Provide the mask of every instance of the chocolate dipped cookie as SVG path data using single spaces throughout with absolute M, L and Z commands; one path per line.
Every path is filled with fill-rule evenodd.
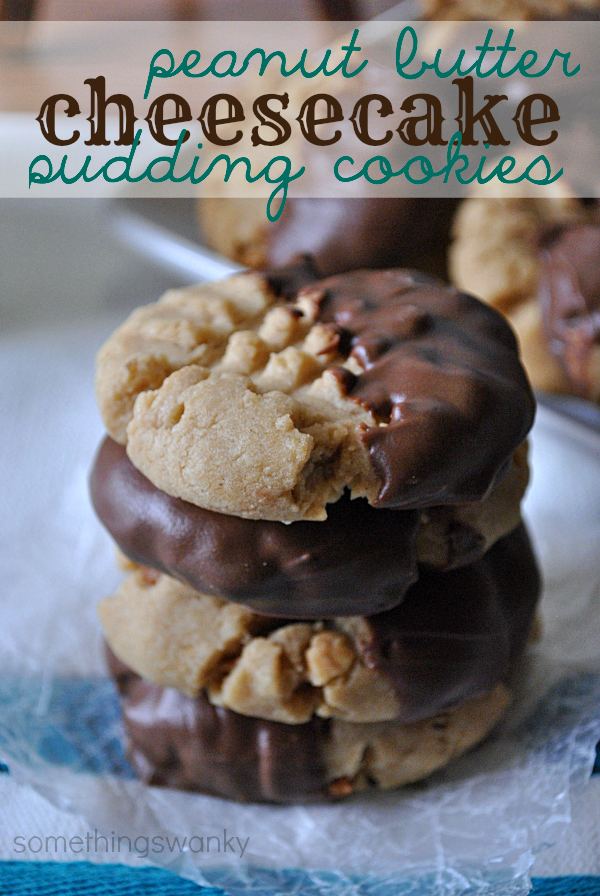
M 450 241 L 451 220 L 459 200 L 436 198 L 384 198 L 380 199 L 306 198 L 289 198 L 279 219 L 273 223 L 266 218 L 264 199 L 204 198 L 199 201 L 198 212 L 203 241 L 214 250 L 243 265 L 260 270 L 287 264 L 300 253 L 311 254 L 321 277 L 364 268 L 408 267 L 418 269 L 443 278 L 447 276 L 446 256 Z
M 455 238 L 451 251 L 451 270 L 453 278 L 459 287 L 474 290 L 508 317 L 519 338 L 524 362 L 534 386 L 544 391 L 570 393 L 595 401 L 600 401 L 600 215 L 597 204 L 564 197 L 552 200 L 475 198 L 465 201 L 458 213 L 455 224 Z
M 263 520 L 251 520 L 206 510 L 161 491 L 134 466 L 122 445 L 107 437 L 102 444 L 91 472 L 90 489 L 95 511 L 123 553 L 134 563 L 169 574 L 199 591 L 240 603 L 262 614 L 305 619 L 379 612 L 399 604 L 408 588 L 417 579 L 417 563 L 447 570 L 465 565 L 481 557 L 495 542 L 520 524 L 520 504 L 529 478 L 525 443 L 516 450 L 507 470 L 485 500 L 465 505 L 401 511 L 374 509 L 363 498 L 351 501 L 347 495 L 328 507 L 328 519 L 323 522 L 298 522 L 293 525 Z
M 110 338 L 98 355 L 97 392 L 103 419 L 112 438 L 124 444 L 134 465 L 160 490 L 205 509 L 241 517 L 282 521 L 326 519 L 326 507 L 348 491 L 353 498 L 366 497 L 372 506 L 405 510 L 483 501 L 533 424 L 534 398 L 519 359 L 515 336 L 499 315 L 475 299 L 427 276 L 401 270 L 361 271 L 307 284 L 292 302 L 281 297 L 270 277 L 245 273 L 217 283 L 169 293 L 158 303 L 136 311 Z
M 413 725 L 399 722 L 359 724 L 316 718 L 305 724 L 291 725 L 249 717 L 210 703 L 203 694 L 195 698 L 147 682 L 108 652 L 109 665 L 121 695 L 123 720 L 128 739 L 128 756 L 141 779 L 150 784 L 200 792 L 244 802 L 290 803 L 339 799 L 371 785 L 385 790 L 412 783 L 434 772 L 481 741 L 499 721 L 510 702 L 510 692 L 500 684 L 488 696 L 471 699 L 452 711 Z

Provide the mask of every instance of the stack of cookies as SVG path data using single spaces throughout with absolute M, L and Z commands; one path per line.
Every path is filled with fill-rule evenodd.
M 301 258 L 288 267 L 169 292 L 156 304 L 139 309 L 109 338 L 98 356 L 97 395 L 108 434 L 99 451 L 91 477 L 92 499 L 98 515 L 115 540 L 128 575 L 118 591 L 99 605 L 111 670 L 119 687 L 131 761 L 144 781 L 243 800 L 285 802 L 342 797 L 367 786 L 391 788 L 423 778 L 485 738 L 510 703 L 510 677 L 529 637 L 540 588 L 539 575 L 519 510 L 528 477 L 525 438 L 533 420 L 534 402 L 510 326 L 492 308 L 427 276 L 408 270 L 359 271 L 319 280 L 310 259 Z

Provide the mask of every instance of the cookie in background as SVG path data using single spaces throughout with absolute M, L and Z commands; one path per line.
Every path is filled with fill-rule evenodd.
M 524 363 L 534 387 L 543 391 L 570 394 L 600 402 L 600 207 L 597 201 L 572 199 L 559 185 L 555 199 L 509 198 L 505 199 L 478 197 L 465 200 L 458 211 L 454 225 L 454 239 L 450 253 L 450 274 L 457 287 L 473 292 L 505 314 L 518 335 Z

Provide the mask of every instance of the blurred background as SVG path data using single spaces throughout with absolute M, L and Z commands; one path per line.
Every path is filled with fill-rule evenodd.
M 110 201 L 77 199 L 67 200 L 18 200 L 2 199 L 0 206 L 0 333 L 55 323 L 84 321 L 96 316 L 128 311 L 139 305 L 157 299 L 166 289 L 196 279 L 142 257 L 123 243 L 114 228 L 114 210 Z M 193 221 L 185 206 L 172 209 L 175 218 L 193 230 Z M 144 200 L 148 211 L 160 212 L 154 200 Z
M 181 0 L 0 0 L 0 15 L 5 19 L 17 19 L 35 18 L 53 20 L 166 20 L 174 19 L 187 20 L 305 20 L 314 18 L 333 19 L 348 21 L 371 18 L 388 10 L 397 4 L 388 0 L 285 0 Z
M 111 202 L 104 200 L 17 200 L 1 199 L 0 204 L 0 333 L 49 323 L 88 319 L 94 316 L 128 311 L 139 304 L 155 300 L 170 286 L 176 286 L 199 278 L 139 256 L 123 242 L 114 226 L 114 209 Z M 0 0 L 0 20 L 296 20 L 319 19 L 345 20 L 368 19 L 386 12 L 397 5 L 389 0 L 271 0 Z M 143 207 L 137 206 L 136 211 L 167 226 L 186 239 L 197 240 L 197 229 L 192 201 L 145 200 Z M 9 78 L 11 98 L 3 89 L 3 108 L 21 107 L 14 94 L 27 89 L 18 79 Z

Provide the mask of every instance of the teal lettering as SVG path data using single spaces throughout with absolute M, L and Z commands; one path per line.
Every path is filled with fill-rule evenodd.
M 45 155 L 38 155 L 31 163 L 29 167 L 29 189 L 33 183 L 42 184 L 49 183 L 55 180 L 59 177 L 59 172 L 53 175 L 53 168 L 52 163 L 49 157 Z M 36 166 L 39 162 L 43 162 L 47 165 L 47 170 L 46 174 L 35 170 Z
M 421 67 L 417 72 L 411 73 L 404 71 L 413 61 L 418 49 L 418 37 L 415 29 L 411 26 L 405 26 L 400 33 L 396 46 L 396 69 L 398 74 L 403 78 L 412 80 L 420 77 L 426 71 L 429 66 L 423 63 Z M 401 61 L 402 51 L 405 38 L 408 34 L 412 42 L 408 53 L 408 57 L 403 61 Z
M 462 134 L 457 130 L 449 142 L 446 154 L 446 164 L 436 172 L 427 156 L 414 156 L 399 171 L 394 171 L 386 156 L 377 155 L 368 160 L 359 171 L 351 174 L 342 174 L 340 170 L 342 163 L 348 163 L 353 167 L 355 163 L 351 156 L 342 156 L 334 164 L 333 172 L 336 179 L 342 182 L 356 181 L 363 176 L 370 184 L 386 184 L 391 178 L 403 176 L 412 184 L 427 184 L 434 178 L 443 177 L 443 183 L 447 183 L 452 173 L 460 184 L 467 185 L 475 181 L 481 184 L 487 183 L 495 177 L 502 183 L 510 184 L 526 180 L 533 184 L 544 185 L 554 183 L 563 173 L 562 167 L 557 174 L 552 175 L 550 163 L 546 157 L 542 155 L 529 164 L 522 174 L 513 179 L 507 177 L 516 167 L 516 159 L 511 156 L 504 156 L 487 175 L 482 174 L 487 156 L 482 156 L 474 173 L 469 176 L 465 176 L 470 166 L 469 158 L 461 151 Z M 545 165 L 545 176 L 536 178 L 531 174 L 537 164 Z M 381 177 L 373 176 L 370 171 L 371 166 L 379 166 Z M 420 166 L 421 177 L 411 174 L 411 167 Z
M 175 72 L 175 60 L 173 54 L 167 49 L 160 49 L 153 57 L 151 61 L 144 95 L 144 100 L 148 97 L 154 77 L 163 78 L 171 77 Z M 168 69 L 158 65 L 157 62 L 162 56 L 166 56 L 170 60 L 170 65 Z

